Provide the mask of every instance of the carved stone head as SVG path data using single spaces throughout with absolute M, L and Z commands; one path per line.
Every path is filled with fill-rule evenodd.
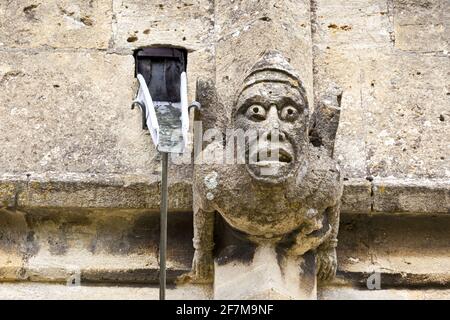
M 243 129 L 248 138 L 246 169 L 255 180 L 266 183 L 281 183 L 290 177 L 295 176 L 302 164 L 304 165 L 307 157 L 309 113 L 309 107 L 304 87 L 294 70 L 279 52 L 269 51 L 264 54 L 261 60 L 256 63 L 245 78 L 242 87 L 237 96 L 233 114 L 233 124 L 235 129 Z M 257 133 L 257 140 L 250 137 L 249 132 Z

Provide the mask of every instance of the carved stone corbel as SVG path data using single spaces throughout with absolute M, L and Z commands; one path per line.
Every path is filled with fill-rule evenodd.
M 311 116 L 305 88 L 300 78 L 285 58 L 278 51 L 267 51 L 246 75 L 236 96 L 234 105 L 212 108 L 211 104 L 219 105 L 213 81 L 199 81 L 197 98 L 201 102 L 206 128 L 213 128 L 215 123 L 222 134 L 229 128 L 236 135 L 226 133 L 227 141 L 216 139 L 203 145 L 201 153 L 212 154 L 225 148 L 230 137 L 239 139 L 238 134 L 245 134 L 245 163 L 204 162 L 194 164 L 194 243 L 195 253 L 191 273 L 181 277 L 179 282 L 211 283 L 214 278 L 213 261 L 216 257 L 216 267 L 224 268 L 220 261 L 240 260 L 244 255 L 247 259 L 245 272 L 252 272 L 247 265 L 263 253 L 274 256 L 268 260 L 279 266 L 279 278 L 283 279 L 287 265 L 300 265 L 307 255 L 314 255 L 315 262 L 311 267 L 314 271 L 309 282 L 315 283 L 315 272 L 322 281 L 332 279 L 336 271 L 336 251 L 342 183 L 339 165 L 333 157 L 334 142 L 339 121 L 341 92 L 336 89 L 322 99 Z M 215 230 L 218 218 L 227 231 Z M 220 245 L 214 250 L 214 238 L 219 239 Z M 216 111 L 217 115 L 208 115 L 208 108 Z M 257 137 L 249 136 L 248 132 L 257 132 Z M 286 296 L 303 297 L 296 294 Z

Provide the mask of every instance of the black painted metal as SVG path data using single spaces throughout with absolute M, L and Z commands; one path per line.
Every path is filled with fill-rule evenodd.
M 157 117 L 160 112 L 159 107 L 164 109 L 162 113 L 158 118 L 161 128 L 161 140 L 164 140 L 164 133 L 168 130 L 171 134 L 171 129 L 178 126 L 174 122 L 180 121 L 180 115 L 176 113 L 177 109 L 172 108 L 172 103 L 176 103 L 181 101 L 180 87 L 181 83 L 181 73 L 186 71 L 187 59 L 187 51 L 183 49 L 169 48 L 145 48 L 140 49 L 135 52 L 136 67 L 135 72 L 143 76 L 149 89 L 150 94 L 154 102 L 165 102 L 156 109 Z M 159 273 L 160 279 L 160 300 L 165 300 L 166 286 L 166 262 L 167 240 L 167 218 L 168 196 L 168 152 L 161 152 L 162 158 L 161 191 L 160 220 L 160 249 L 159 247 L 160 269 Z M 143 118 L 143 129 L 147 129 L 145 116 Z M 143 113 L 145 115 L 145 106 L 141 106 Z
M 160 224 L 160 249 L 159 253 L 160 257 L 160 300 L 165 300 L 166 284 L 166 262 L 167 240 L 167 219 L 168 197 L 168 180 L 167 176 L 168 168 L 168 153 L 162 152 L 162 165 L 161 188 L 161 201 Z
M 141 73 L 146 82 L 153 100 L 155 101 L 180 102 L 180 76 L 183 71 L 186 71 L 187 61 L 187 53 L 185 49 L 167 48 L 144 48 L 136 51 L 135 55 L 136 63 L 136 74 Z

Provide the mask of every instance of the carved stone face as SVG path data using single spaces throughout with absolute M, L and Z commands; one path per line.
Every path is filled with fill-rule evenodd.
M 244 89 L 239 96 L 234 117 L 234 123 L 235 129 L 242 129 L 246 132 L 258 132 L 258 140 L 250 139 L 247 145 L 247 156 L 246 167 L 250 175 L 256 180 L 268 183 L 279 183 L 294 175 L 306 157 L 308 135 L 307 131 L 308 115 L 308 104 L 306 98 L 297 87 L 287 82 L 263 81 L 252 85 Z

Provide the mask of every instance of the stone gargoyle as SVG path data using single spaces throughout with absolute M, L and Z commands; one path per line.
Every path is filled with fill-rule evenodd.
M 214 83 L 200 81 L 197 88 L 201 93 L 199 100 L 205 113 L 213 111 L 230 113 L 228 125 L 234 129 L 241 129 L 245 132 L 252 130 L 262 133 L 253 148 L 247 146 L 245 150 L 246 160 L 243 164 L 228 164 L 204 161 L 194 166 L 194 237 L 193 242 L 195 250 L 191 272 L 182 276 L 179 282 L 209 283 L 213 281 L 214 218 L 219 213 L 229 226 L 244 234 L 251 242 L 257 244 L 270 243 L 282 249 L 285 255 L 301 256 L 308 252 L 315 252 L 317 277 L 321 280 L 328 280 L 334 277 L 336 270 L 336 251 L 341 197 L 343 186 L 339 165 L 333 157 L 334 142 L 339 121 L 341 93 L 337 88 L 320 100 L 311 116 L 305 88 L 295 71 L 278 51 L 268 51 L 248 72 L 236 97 L 234 105 L 228 109 L 224 106 L 214 109 L 220 102 L 214 91 Z M 214 140 L 204 147 L 203 154 L 215 154 L 224 148 L 223 141 Z M 267 153 L 278 153 L 277 159 L 264 160 L 254 154 L 263 150 Z M 214 127 L 214 115 L 206 115 L 204 121 L 210 121 L 210 127 Z M 249 161 L 253 156 L 254 162 Z

